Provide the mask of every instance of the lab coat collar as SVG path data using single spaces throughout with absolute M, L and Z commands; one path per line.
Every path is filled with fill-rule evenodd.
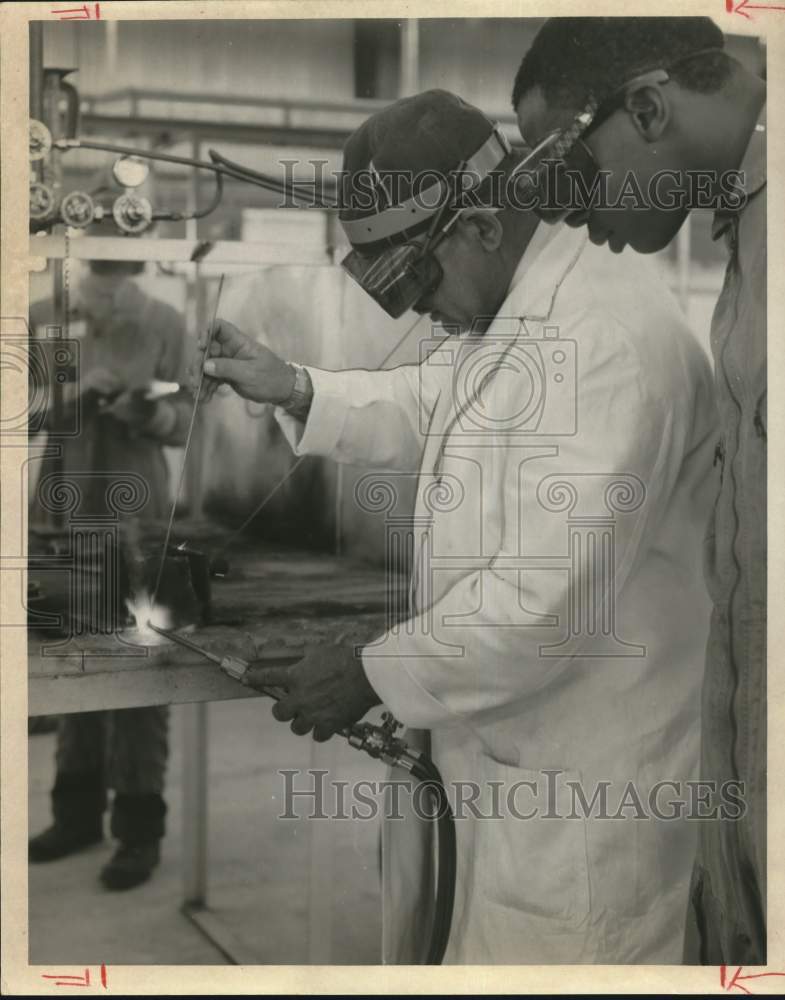
M 757 121 L 749 140 L 740 168 L 743 178 L 743 189 L 747 195 L 744 203 L 738 210 L 723 209 L 715 213 L 712 229 L 712 238 L 716 240 L 728 229 L 735 214 L 742 212 L 749 201 L 766 183 L 766 103 L 764 102 Z
M 560 223 L 552 225 L 540 222 L 524 252 L 514 273 L 506 301 L 499 310 L 497 316 L 507 316 L 507 303 L 515 296 L 514 316 L 522 319 L 547 320 L 552 310 L 558 289 L 564 279 L 574 266 L 588 241 L 588 234 L 585 226 L 578 229 Z

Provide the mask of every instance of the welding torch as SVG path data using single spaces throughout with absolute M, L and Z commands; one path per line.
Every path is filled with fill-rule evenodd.
M 339 731 L 351 745 L 386 763 L 400 766 L 414 774 L 422 755 L 394 734 L 401 725 L 390 713 L 384 713 L 382 725 L 377 726 L 367 723 L 356 723 Z M 219 666 L 221 670 L 236 681 L 243 682 L 250 665 L 246 660 L 232 655 L 220 655 L 212 652 L 180 634 L 148 622 L 148 626 L 156 633 L 199 654 Z M 285 695 L 285 690 L 279 687 L 254 685 L 255 690 L 279 702 Z M 298 662 L 303 656 L 285 653 L 275 658 L 276 665 L 287 666 Z
M 438 768 L 428 757 L 408 745 L 395 733 L 402 725 L 388 712 L 384 712 L 381 725 L 367 723 L 355 723 L 339 731 L 353 747 L 363 751 L 373 758 L 401 767 L 429 788 L 436 804 L 434 819 L 437 825 L 438 867 L 433 924 L 423 964 L 436 965 L 441 964 L 449 939 L 454 901 L 457 860 L 456 836 L 452 809 Z M 242 683 L 250 665 L 247 661 L 232 655 L 218 655 L 177 633 L 148 622 L 149 627 L 158 634 L 201 655 L 219 666 L 224 673 Z M 254 685 L 254 689 L 278 701 L 286 694 L 285 690 L 276 686 L 260 687 Z M 284 654 L 276 659 L 279 665 L 289 665 L 299 661 L 301 656 Z

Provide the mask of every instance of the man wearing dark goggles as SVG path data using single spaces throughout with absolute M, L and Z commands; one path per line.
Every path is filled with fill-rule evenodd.
M 560 69 L 553 65 L 553 52 L 544 55 L 535 48 L 522 62 L 512 98 L 525 144 L 535 146 L 546 138 L 579 128 L 576 140 L 562 157 L 551 163 L 549 188 L 540 215 L 549 222 L 565 219 L 571 225 L 588 224 L 591 241 L 619 252 L 628 245 L 643 253 L 658 251 L 669 243 L 692 208 L 735 207 L 744 196 L 738 170 L 763 97 L 762 82 L 738 66 L 741 83 L 731 99 L 683 86 L 683 79 L 697 79 L 705 88 L 730 79 L 729 59 L 722 50 L 722 36 L 718 30 L 696 31 L 692 42 L 685 23 L 683 43 L 659 58 L 652 46 L 619 54 L 616 61 L 631 68 L 614 78 L 607 64 L 614 63 L 613 55 L 594 59 L 594 86 L 553 82 L 563 69 L 565 81 L 583 72 L 572 51 Z M 665 19 L 603 19 L 609 21 L 669 21 Z M 679 22 L 709 20 L 679 18 Z
M 722 469 L 715 501 L 705 510 L 709 525 L 704 561 L 708 589 L 714 603 L 703 690 L 701 779 L 712 782 L 740 781 L 746 791 L 744 815 L 738 821 L 700 823 L 700 843 L 689 896 L 685 959 L 690 964 L 766 964 L 766 520 L 767 439 L 766 420 L 766 83 L 756 74 L 753 47 L 736 49 L 744 64 L 725 51 L 722 32 L 707 18 L 556 18 L 546 22 L 523 60 L 515 82 L 513 101 L 524 138 L 562 129 L 589 100 L 598 107 L 560 169 L 604 175 L 609 205 L 571 205 L 564 214 L 569 225 L 587 224 L 592 241 L 620 252 L 626 244 L 643 253 L 664 249 L 694 206 L 714 210 L 713 239 L 725 238 L 730 260 L 712 321 L 711 340 L 715 361 L 719 419 L 715 461 Z M 624 183 L 643 192 L 643 204 L 624 203 L 618 196 Z
M 451 98 L 466 123 L 467 135 L 453 136 L 445 151 L 452 159 L 443 158 L 444 170 L 403 154 L 395 163 L 395 169 L 378 167 L 368 153 L 363 130 L 349 140 L 346 148 L 341 223 L 353 247 L 341 263 L 345 271 L 390 315 L 397 318 L 410 309 L 431 314 L 434 320 L 468 330 L 479 314 L 493 315 L 508 289 L 503 277 L 508 268 L 495 268 L 501 279 L 493 287 L 477 289 L 484 282 L 466 280 L 466 259 L 460 253 L 477 235 L 485 248 L 495 252 L 494 239 L 502 240 L 502 226 L 492 218 L 499 205 L 499 181 L 510 176 L 515 161 L 509 141 L 501 130 L 458 99 Z M 537 221 L 530 218 L 509 220 L 506 231 L 523 229 L 530 236 Z M 387 181 L 393 176 L 405 195 L 390 204 Z M 528 235 L 514 250 L 519 256 L 528 241 Z M 436 101 L 445 99 L 438 92 L 433 92 Z

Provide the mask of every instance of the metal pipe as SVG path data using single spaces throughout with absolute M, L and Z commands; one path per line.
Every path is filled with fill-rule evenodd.
M 43 117 L 43 22 L 30 21 L 29 26 L 29 105 L 30 117 L 42 121 Z
M 415 18 L 408 18 L 403 21 L 401 29 L 400 54 L 400 73 L 399 96 L 404 97 L 416 94 L 419 90 L 419 21 Z
M 30 21 L 29 26 L 29 114 L 30 118 L 43 122 L 43 22 Z M 37 181 L 41 180 L 43 173 L 43 164 L 40 160 L 31 164 L 34 177 Z

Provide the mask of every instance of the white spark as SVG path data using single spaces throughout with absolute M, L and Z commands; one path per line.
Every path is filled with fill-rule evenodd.
M 150 623 L 160 628 L 170 629 L 170 615 L 167 608 L 159 604 L 153 604 L 151 595 L 148 591 L 135 594 L 132 598 L 126 598 L 126 607 L 135 620 L 134 639 L 144 645 L 153 645 L 160 644 L 166 641 L 165 637 L 161 636 L 150 627 Z

